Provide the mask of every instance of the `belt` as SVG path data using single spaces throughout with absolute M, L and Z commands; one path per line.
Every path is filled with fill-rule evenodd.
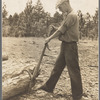
M 61 42 L 69 44 L 76 43 L 78 42 L 75 41 L 67 42 L 63 41 Z

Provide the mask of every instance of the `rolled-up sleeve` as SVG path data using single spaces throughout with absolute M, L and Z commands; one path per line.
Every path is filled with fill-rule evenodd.
M 59 30 L 63 35 L 65 32 L 66 31 L 75 23 L 77 17 L 72 15 L 68 15 L 62 23 L 60 27 L 58 28 L 58 32 Z

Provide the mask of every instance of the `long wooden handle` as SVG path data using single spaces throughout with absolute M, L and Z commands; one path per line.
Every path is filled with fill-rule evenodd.
M 37 78 L 36 77 L 39 71 L 41 62 L 44 55 L 44 53 L 48 44 L 46 43 L 44 46 L 43 50 L 38 63 L 37 66 L 38 67 L 35 67 L 33 74 L 33 78 Z

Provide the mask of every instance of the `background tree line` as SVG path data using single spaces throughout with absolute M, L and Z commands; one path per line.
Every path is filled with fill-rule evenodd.
M 32 4 L 32 0 L 29 0 L 26 4 L 26 6 L 24 10 L 25 11 L 23 11 L 19 14 L 15 13 L 12 17 L 12 15 L 10 15 L 7 17 L 8 12 L 7 12 L 6 8 L 6 4 L 4 2 L 2 9 L 2 20 L 3 18 L 2 23 L 3 27 L 2 28 L 2 35 L 5 36 L 22 37 L 34 36 L 35 37 L 46 37 L 48 35 L 48 31 L 49 25 L 54 24 L 52 25 L 59 26 L 62 20 L 63 20 L 63 16 L 59 12 L 55 12 L 54 16 L 52 18 L 51 15 L 47 12 L 45 12 L 44 8 L 43 10 L 43 6 L 40 0 L 37 0 L 36 6 Z M 88 37 L 93 39 L 98 37 L 98 9 L 96 9 L 95 14 L 96 15 L 92 16 L 88 13 L 85 15 L 84 16 L 80 10 L 79 9 L 78 13 L 80 25 L 80 39 L 82 39 L 84 37 Z
M 93 39 L 97 39 L 98 37 L 98 9 L 96 9 L 95 12 L 94 16 L 92 16 L 87 12 L 84 16 L 80 10 L 78 11 L 79 21 L 79 25 L 80 35 L 80 39 L 85 38 L 89 38 L 90 40 L 90 37 L 93 41 Z

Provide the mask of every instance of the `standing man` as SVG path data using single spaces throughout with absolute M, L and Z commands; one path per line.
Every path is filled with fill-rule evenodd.
M 41 89 L 47 92 L 53 92 L 53 91 L 60 76 L 62 72 L 65 67 L 66 66 L 67 66 L 70 78 L 71 84 L 72 94 L 73 100 L 86 100 L 82 98 L 83 91 L 82 87 L 82 83 L 80 71 L 78 59 L 78 52 L 77 45 L 79 34 L 79 21 L 77 15 L 74 13 L 72 8 L 71 8 L 69 0 L 59 0 L 56 6 L 56 7 L 60 9 L 59 10 L 63 13 L 64 17 L 63 21 L 60 27 L 49 37 L 45 40 L 45 43 L 49 43 L 51 39 L 56 38 L 54 37 L 59 37 L 59 40 L 62 41 L 61 46 L 61 50 L 59 55 L 57 59 L 54 67 L 51 73 L 51 76 L 50 77 L 44 85 L 39 88 L 40 89 Z

